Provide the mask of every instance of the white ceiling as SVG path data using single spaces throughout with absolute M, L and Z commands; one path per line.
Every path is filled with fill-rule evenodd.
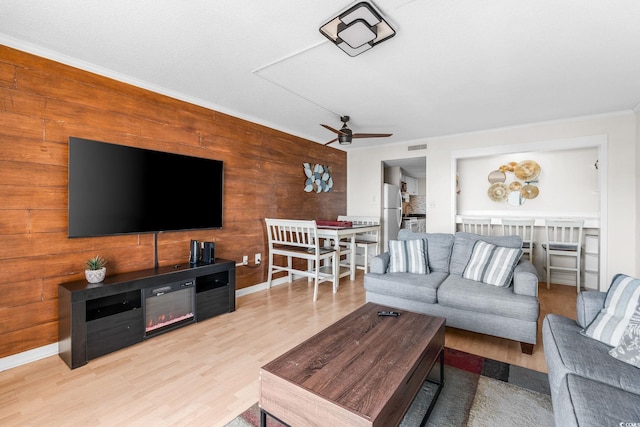
M 640 108 L 640 1 L 634 0 L 378 0 L 374 3 L 397 31 L 396 36 L 353 59 L 322 37 L 317 28 L 351 4 L 345 0 L 236 0 L 232 1 L 212 0 L 2 0 L 0 7 L 0 44 L 20 49 L 323 143 L 335 138 L 320 122 L 339 129 L 341 115 L 351 115 L 350 126 L 354 132 L 393 133 L 391 138 L 355 139 L 350 148 L 417 140 L 428 137 Z

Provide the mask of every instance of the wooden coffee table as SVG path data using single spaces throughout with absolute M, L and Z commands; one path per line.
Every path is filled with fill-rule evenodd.
M 261 368 L 260 375 L 260 394 L 261 426 L 265 426 L 267 414 L 290 426 L 394 426 L 399 424 L 435 363 L 440 360 L 439 386 L 423 421 L 423 426 L 444 384 L 443 372 L 445 329 L 445 319 L 368 303 Z M 379 316 L 378 311 L 393 311 L 401 313 L 398 317 Z

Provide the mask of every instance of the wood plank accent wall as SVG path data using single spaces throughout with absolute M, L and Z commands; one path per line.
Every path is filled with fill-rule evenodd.
M 72 136 L 225 161 L 224 221 L 222 230 L 160 233 L 158 237 L 159 262 L 161 266 L 188 262 L 190 239 L 216 241 L 216 256 L 239 261 L 247 254 L 252 265 L 254 253 L 261 253 L 264 261 L 258 268 L 237 267 L 237 289 L 266 281 L 267 249 L 265 217 L 332 219 L 346 212 L 346 153 L 269 128 L 0 45 L 0 358 L 57 342 L 57 287 L 60 282 L 84 278 L 84 260 L 99 253 L 109 261 L 107 275 L 154 267 L 153 234 L 70 239 L 67 235 L 67 194 L 68 138 Z M 332 166 L 334 191 L 320 194 L 304 192 L 304 161 Z M 203 187 L 202 204 L 191 208 L 207 209 L 207 190 Z

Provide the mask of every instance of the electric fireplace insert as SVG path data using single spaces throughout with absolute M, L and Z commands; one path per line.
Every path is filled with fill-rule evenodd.
M 196 321 L 195 312 L 195 280 L 189 280 L 187 281 L 176 282 L 156 287 L 143 289 L 143 304 L 145 323 L 145 338 L 159 334 Z

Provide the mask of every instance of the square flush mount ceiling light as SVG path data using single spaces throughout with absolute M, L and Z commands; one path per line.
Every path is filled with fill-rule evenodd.
M 360 2 L 339 15 L 320 27 L 320 32 L 350 56 L 355 56 L 392 37 L 395 35 L 395 31 L 382 17 L 369 2 Z

